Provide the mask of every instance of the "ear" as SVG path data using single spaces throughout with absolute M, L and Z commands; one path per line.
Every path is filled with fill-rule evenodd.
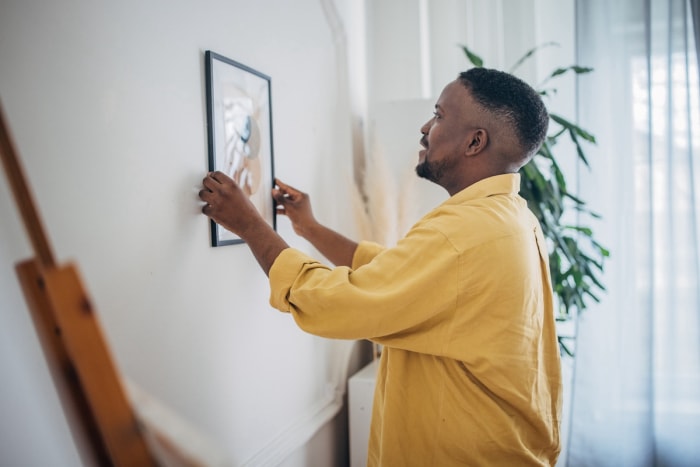
M 478 154 L 482 152 L 487 146 L 489 141 L 488 132 L 484 128 L 479 128 L 470 131 L 467 136 L 466 141 L 465 156 L 473 156 Z

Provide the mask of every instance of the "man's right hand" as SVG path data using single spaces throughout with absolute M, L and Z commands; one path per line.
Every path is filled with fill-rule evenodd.
M 275 183 L 276 187 L 272 191 L 272 195 L 277 203 L 277 213 L 285 215 L 289 218 L 296 234 L 306 239 L 327 258 L 337 266 L 351 266 L 354 253 L 358 244 L 335 231 L 319 223 L 313 215 L 309 196 L 302 192 L 276 179 Z
M 277 204 L 277 213 L 288 217 L 296 234 L 308 239 L 312 228 L 318 224 L 313 214 L 309 196 L 305 193 L 298 190 L 282 182 L 278 179 L 274 179 L 276 187 L 272 189 L 272 195 Z

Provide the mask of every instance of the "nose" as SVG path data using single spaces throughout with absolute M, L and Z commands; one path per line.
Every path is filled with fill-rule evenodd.
M 427 135 L 430 129 L 433 120 L 431 117 L 431 119 L 424 123 L 420 129 L 421 134 L 426 135 Z

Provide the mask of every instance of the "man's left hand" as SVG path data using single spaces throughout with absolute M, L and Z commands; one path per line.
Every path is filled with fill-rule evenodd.
M 238 184 L 224 173 L 217 171 L 208 174 L 203 180 L 203 187 L 199 193 L 200 199 L 206 203 L 202 208 L 202 212 L 221 226 L 245 239 L 245 234 L 247 229 L 260 221 L 265 222 L 261 215 Z

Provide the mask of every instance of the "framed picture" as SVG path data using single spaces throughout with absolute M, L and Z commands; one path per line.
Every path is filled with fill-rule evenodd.
M 249 67 L 211 51 L 205 51 L 205 57 L 209 170 L 222 172 L 234 179 L 248 195 L 261 214 L 272 227 L 276 228 L 275 210 L 271 192 L 274 181 L 271 97 L 271 81 L 269 77 Z M 219 246 L 242 243 L 242 239 L 211 220 L 211 246 Z

